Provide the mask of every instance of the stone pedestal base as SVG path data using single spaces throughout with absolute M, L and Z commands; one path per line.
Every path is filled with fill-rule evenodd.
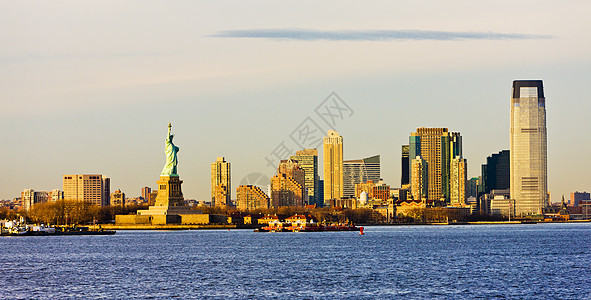
M 155 201 L 155 206 L 173 207 L 180 206 L 185 206 L 183 195 L 181 190 L 181 186 L 182 182 L 178 176 L 160 176 L 160 180 L 157 181 L 158 187 L 158 192 Z

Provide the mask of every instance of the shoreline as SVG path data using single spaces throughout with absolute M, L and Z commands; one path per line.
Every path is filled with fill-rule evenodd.
M 221 230 L 244 229 L 256 229 L 261 227 L 263 225 L 248 225 L 226 224 L 194 225 L 171 224 L 165 225 L 125 225 L 102 224 L 98 225 L 90 225 L 89 228 L 98 230 L 99 226 L 104 230 Z M 478 221 L 472 222 L 444 223 L 410 223 L 388 224 L 355 224 L 359 227 L 395 226 L 437 226 L 460 225 L 514 225 L 519 224 L 528 225 L 544 223 L 589 223 L 591 220 L 568 220 L 570 221 L 552 222 L 536 222 L 508 221 Z

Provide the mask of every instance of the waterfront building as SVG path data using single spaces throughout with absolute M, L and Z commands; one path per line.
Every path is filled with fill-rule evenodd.
M 542 209 L 548 205 L 547 162 L 547 141 L 545 100 L 542 80 L 517 80 L 513 82 L 511 105 L 510 142 L 510 190 L 511 198 L 515 200 L 515 212 L 518 216 L 542 214 Z
M 414 200 L 421 201 L 424 199 L 426 200 L 428 196 L 428 182 L 429 178 L 428 174 L 428 165 L 426 161 L 419 156 L 415 157 L 417 158 L 411 160 L 411 167 L 410 165 L 411 173 L 411 194 Z
M 466 204 L 466 191 L 467 169 L 467 163 L 466 159 L 460 157 L 456 157 L 451 161 L 450 176 L 450 204 L 456 206 L 462 206 Z
M 324 166 L 324 206 L 329 206 L 330 200 L 335 199 L 339 199 L 343 197 L 343 137 L 333 130 L 329 130 L 327 135 L 323 140 L 323 151 L 324 158 L 323 162 Z
M 378 182 L 381 176 L 380 171 L 380 155 L 376 155 L 374 156 L 362 159 L 343 161 L 343 198 L 355 198 L 358 196 L 355 192 L 355 185 L 359 183 L 364 183 L 370 181 Z
M 591 194 L 587 192 L 580 192 L 576 191 L 571 193 L 570 196 L 569 204 L 572 206 L 578 207 L 584 201 L 586 201 L 591 200 Z
M 297 180 L 290 176 L 284 173 L 279 173 L 271 178 L 271 202 L 270 206 L 274 208 L 282 207 L 287 206 L 304 207 L 304 188 Z
M 307 191 L 308 197 L 306 203 L 311 205 L 315 204 L 321 207 L 324 203 L 319 201 L 321 191 L 318 188 L 318 182 L 319 178 L 318 171 L 318 149 L 305 149 L 297 151 L 295 155 L 290 156 L 290 159 L 297 161 L 301 169 L 303 169 L 305 173 L 305 183 L 304 185 Z
M 409 165 L 410 167 L 409 158 L 409 145 L 402 145 L 401 154 L 402 152 L 401 159 L 401 187 L 403 187 L 409 185 L 410 181 L 410 176 Z
M 63 184 L 64 200 L 71 200 L 89 202 L 94 205 L 101 206 L 108 206 L 110 203 L 110 179 L 100 174 L 74 174 L 70 175 L 63 175 Z
M 301 169 L 297 161 L 291 159 L 287 160 L 283 160 L 279 163 L 277 175 L 271 178 L 271 205 L 275 208 L 283 206 L 293 206 L 302 207 L 306 205 L 307 195 L 305 187 L 305 171 Z
M 40 203 L 44 203 L 48 201 L 48 192 L 46 191 L 36 191 L 33 189 L 26 189 L 21 193 L 21 197 L 22 205 L 23 209 L 28 211 L 34 205 Z
M 211 164 L 211 195 L 212 203 L 216 206 L 224 206 L 231 205 L 231 167 L 229 162 L 226 162 L 224 157 L 217 157 L 216 161 Z
M 483 192 L 488 194 L 491 190 L 506 189 L 510 189 L 510 150 L 503 150 L 488 157 L 487 158 L 487 163 L 482 165 L 482 180 Z
M 110 201 L 110 205 L 113 206 L 119 206 L 124 207 L 126 202 L 126 200 L 125 193 L 121 192 L 121 190 L 119 189 L 117 190 L 111 194 Z
M 301 168 L 298 161 L 291 159 L 286 160 L 281 160 L 278 166 L 278 174 L 285 174 L 290 177 L 294 178 L 302 187 L 305 190 L 302 192 L 306 192 L 305 187 L 305 170 Z M 307 201 L 307 198 L 303 199 Z
M 263 192 L 261 188 L 256 186 L 250 185 L 240 185 L 237 189 L 237 208 L 242 211 L 252 210 L 259 209 L 268 209 L 270 200 L 268 196 Z
M 459 132 L 449 132 L 447 128 L 431 128 L 419 127 L 409 138 L 409 156 L 414 158 L 410 162 L 409 168 L 412 170 L 412 162 L 419 155 L 424 161 L 428 171 L 427 185 L 427 192 L 426 197 L 428 202 L 439 201 L 443 200 L 446 204 L 450 202 L 450 174 L 451 160 L 459 156 L 462 157 L 462 138 Z M 411 186 L 412 184 L 412 173 L 411 175 Z

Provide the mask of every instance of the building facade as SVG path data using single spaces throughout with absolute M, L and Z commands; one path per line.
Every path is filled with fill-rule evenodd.
M 240 185 L 237 189 L 237 208 L 242 211 L 252 210 L 259 209 L 265 209 L 269 208 L 270 199 L 259 187 L 251 185 Z
M 212 204 L 216 206 L 226 206 L 231 204 L 231 167 L 229 162 L 226 162 L 224 157 L 217 157 L 216 161 L 211 164 L 211 194 Z
M 296 155 L 292 155 L 290 159 L 297 161 L 301 169 L 303 169 L 305 173 L 305 186 L 308 195 L 307 204 L 322 206 L 324 203 L 319 201 L 320 197 L 319 195 L 321 192 L 318 188 L 318 182 L 319 178 L 318 171 L 318 149 L 305 149 L 296 152 Z
M 451 161 L 450 176 L 450 204 L 457 206 L 462 206 L 466 204 L 466 192 L 467 170 L 467 163 L 466 159 L 460 157 L 456 157 Z
M 356 160 L 351 160 L 343 161 L 343 198 L 356 198 L 355 185 L 359 183 L 364 183 L 370 181 L 377 182 L 381 179 L 380 168 L 380 155 L 370 157 Z
M 570 198 L 569 205 L 577 207 L 580 206 L 583 201 L 591 200 L 591 194 L 587 192 L 581 192 L 575 191 L 577 192 L 573 192 L 570 194 Z
M 283 173 L 279 173 L 271 178 L 271 202 L 270 206 L 274 208 L 285 207 L 285 206 L 304 207 L 304 188 L 297 180 L 292 177 L 288 175 Z
M 483 192 L 487 194 L 493 190 L 510 189 L 510 150 L 503 150 L 488 157 L 487 158 L 487 163 L 482 165 L 482 180 Z
M 401 187 L 404 187 L 409 185 L 410 181 L 410 172 L 409 165 L 410 167 L 409 158 L 409 145 L 402 145 L 401 152 Z
M 426 161 L 419 156 L 415 157 L 417 158 L 411 160 L 411 167 L 410 165 L 411 173 L 411 194 L 414 200 L 421 201 L 424 199 L 426 200 L 428 196 L 428 179 L 429 181 L 428 165 Z
M 124 193 L 119 189 L 113 193 L 111 194 L 110 201 L 110 205 L 113 206 L 119 206 L 124 207 L 126 204 L 126 200 L 125 193 Z
M 330 130 L 323 141 L 323 154 L 324 158 L 323 162 L 324 170 L 324 206 L 330 206 L 330 199 L 341 199 L 343 196 L 343 137 L 336 132 L 337 131 Z
M 48 202 L 48 192 L 44 191 L 36 191 L 33 189 L 25 189 L 22 193 L 21 191 L 21 196 L 22 206 L 24 210 L 30 210 L 35 204 Z
M 63 175 L 63 184 L 64 200 L 71 200 L 89 202 L 94 205 L 101 206 L 108 206 L 110 203 L 110 180 L 109 178 L 99 174 L 74 174 L 70 175 Z
M 542 80 L 517 80 L 513 82 L 511 104 L 510 145 L 510 189 L 511 199 L 515 200 L 515 214 L 520 216 L 541 214 L 543 209 L 548 205 L 547 164 L 547 141 L 545 100 Z
M 409 138 L 409 156 L 415 159 L 419 156 L 423 159 L 427 167 L 428 172 L 427 185 L 427 202 L 442 201 L 449 204 L 451 196 L 450 193 L 450 182 L 451 161 L 457 157 L 462 157 L 462 138 L 459 132 L 449 132 L 447 128 L 431 128 L 419 127 Z M 412 173 L 412 159 L 409 166 Z

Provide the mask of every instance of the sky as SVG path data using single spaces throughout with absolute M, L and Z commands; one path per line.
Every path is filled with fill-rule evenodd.
M 129 197 L 138 197 L 143 186 L 154 188 L 165 161 L 164 146 L 168 122 L 172 123 L 175 143 L 180 149 L 178 167 L 185 199 L 210 199 L 210 164 L 220 155 L 231 163 L 233 198 L 236 186 L 260 175 L 271 177 L 276 170 L 266 161 L 283 146 L 294 152 L 299 149 L 292 136 L 306 124 L 322 130 L 335 129 L 344 137 L 344 157 L 351 160 L 381 154 L 382 178 L 393 187 L 400 187 L 400 147 L 417 127 L 445 127 L 462 134 L 464 156 L 468 161 L 468 177 L 478 176 L 487 156 L 509 148 L 510 92 L 513 79 L 540 79 L 544 81 L 548 135 L 548 179 L 553 203 L 564 193 L 567 200 L 571 191 L 590 191 L 591 95 L 587 87 L 591 79 L 591 19 L 587 18 L 591 3 L 587 1 L 224 1 L 0 1 L 0 125 L 2 129 L 0 199 L 14 199 L 26 188 L 41 190 L 61 189 L 63 174 L 103 174 L 111 178 L 111 190 L 121 189 Z M 327 108 L 336 103 L 349 108 L 329 125 L 318 112 Z

